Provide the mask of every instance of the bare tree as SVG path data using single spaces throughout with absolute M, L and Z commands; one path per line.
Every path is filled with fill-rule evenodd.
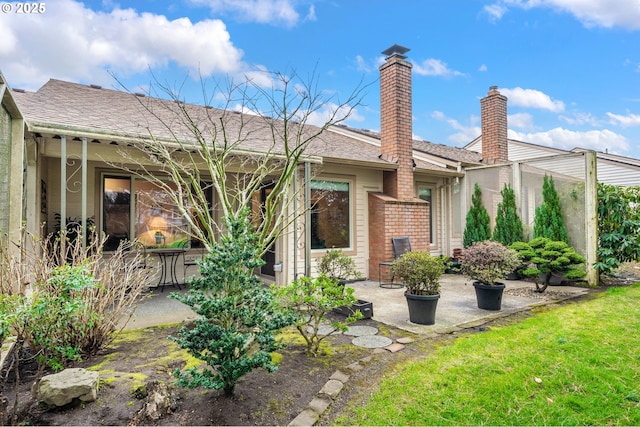
M 296 196 L 291 190 L 298 166 L 308 157 L 304 150 L 328 128 L 347 119 L 359 104 L 368 85 L 361 84 L 342 102 L 335 95 L 318 90 L 315 74 L 305 82 L 294 72 L 290 76 L 279 73 L 271 73 L 273 85 L 268 90 L 249 78 L 237 85 L 231 80 L 214 80 L 214 96 L 209 98 L 206 79 L 200 78 L 205 107 L 188 104 L 181 100 L 181 89 L 175 90 L 155 79 L 152 89 L 164 97 L 136 97 L 150 120 L 146 126 L 149 137 L 120 150 L 122 161 L 109 163 L 152 183 L 165 192 L 172 206 L 186 223 L 182 232 L 199 241 L 210 251 L 217 235 L 226 232 L 220 222 L 215 221 L 214 211 L 218 210 L 223 218 L 236 217 L 242 209 L 251 206 L 262 255 L 302 211 L 292 212 L 291 207 Z M 255 194 L 268 187 L 261 206 L 255 206 Z M 221 108 L 211 108 L 211 102 L 224 92 L 224 99 Z M 320 126 L 310 124 L 322 111 L 327 114 Z M 214 203 L 208 194 L 212 191 Z

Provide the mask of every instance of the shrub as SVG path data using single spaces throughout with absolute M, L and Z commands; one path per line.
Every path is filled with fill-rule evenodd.
M 506 246 L 508 246 L 515 242 L 524 240 L 523 225 L 521 220 L 517 212 L 517 209 L 514 190 L 506 183 L 501 192 L 503 201 L 498 204 L 496 218 L 496 223 L 493 235 L 492 240 L 499 242 Z
M 92 310 L 87 300 L 82 297 L 84 290 L 90 290 L 98 285 L 86 265 L 74 266 L 64 265 L 54 268 L 48 281 L 36 284 L 32 299 L 23 299 L 23 304 L 19 307 L 15 325 L 20 335 L 34 352 L 39 365 L 51 367 L 55 372 L 62 369 L 71 361 L 79 361 L 86 345 L 85 338 L 97 322 L 101 321 L 101 315 Z
M 492 285 L 502 279 L 520 265 L 521 261 L 518 253 L 513 250 L 506 247 L 499 242 L 489 241 L 478 242 L 462 251 L 461 258 L 461 270 L 463 274 L 474 280 L 488 285 Z
M 543 181 L 543 203 L 535 209 L 533 236 L 534 238 L 543 237 L 558 241 L 568 242 L 568 237 L 562 214 L 562 210 L 559 197 L 555 188 L 553 177 L 545 175 Z
M 292 312 L 295 318 L 295 326 L 306 342 L 308 354 L 316 356 L 321 343 L 326 337 L 339 332 L 347 331 L 347 325 L 361 318 L 362 314 L 358 310 L 354 315 L 347 317 L 344 322 L 336 321 L 330 323 L 330 330 L 319 335 L 320 326 L 327 323 L 326 314 L 336 308 L 353 305 L 358 300 L 353 294 L 353 288 L 346 287 L 338 283 L 338 281 L 323 274 L 316 278 L 303 277 L 283 287 L 277 289 L 277 295 L 282 301 L 284 307 Z
M 178 332 L 178 337 L 170 337 L 193 356 L 205 362 L 209 366 L 204 368 L 192 367 L 183 371 L 177 370 L 173 373 L 181 386 L 222 389 L 226 395 L 234 395 L 237 380 L 257 368 L 264 368 L 272 373 L 278 367 L 272 360 L 270 353 L 282 347 L 275 339 L 276 332 L 293 322 L 293 316 L 282 313 L 276 302 L 274 292 L 263 285 L 253 271 L 264 263 L 259 254 L 258 237 L 252 228 L 246 209 L 236 218 L 227 218 L 228 235 L 223 236 L 220 242 L 215 244 L 211 252 L 205 256 L 199 267 L 201 277 L 191 279 L 189 293 L 171 293 L 172 297 L 191 307 L 200 316 L 192 328 L 184 326 Z
M 474 192 L 472 196 L 472 205 L 466 216 L 466 222 L 463 237 L 463 245 L 465 248 L 470 246 L 477 242 L 484 241 L 491 238 L 490 219 L 488 212 L 482 203 L 482 192 L 477 182 L 474 187 Z
M 439 279 L 445 271 L 448 262 L 442 257 L 431 256 L 428 251 L 412 251 L 402 255 L 391 264 L 391 271 L 393 275 L 403 278 L 408 293 L 416 295 L 436 295 L 440 293 L 440 284 Z
M 358 271 L 356 269 L 355 261 L 350 257 L 345 255 L 341 249 L 330 249 L 321 257 L 317 261 L 317 267 L 318 273 L 323 274 L 331 278 L 348 280 L 351 279 L 358 279 L 362 277 L 362 274 Z
M 600 273 L 607 273 L 619 267 L 623 262 L 636 261 L 640 258 L 640 217 L 640 211 L 638 207 L 640 203 L 640 187 L 630 187 L 626 188 L 599 183 L 598 188 L 598 228 L 599 242 L 597 251 L 598 261 L 593 267 Z
M 538 286 L 536 281 L 536 291 L 543 292 L 547 287 L 551 278 L 552 273 L 562 273 L 568 279 L 579 279 L 586 276 L 586 272 L 581 265 L 587 260 L 584 257 L 576 252 L 570 245 L 562 241 L 555 241 L 542 237 L 534 239 L 528 243 L 522 242 L 512 245 L 512 249 L 516 250 L 520 255 L 524 263 L 520 268 L 520 273 L 525 276 L 532 277 L 540 277 L 542 274 L 542 287 Z

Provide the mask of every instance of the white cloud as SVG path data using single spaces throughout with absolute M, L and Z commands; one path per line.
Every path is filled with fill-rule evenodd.
M 577 147 L 599 151 L 607 151 L 613 153 L 622 154 L 630 149 L 630 145 L 625 137 L 607 129 L 582 132 L 569 130 L 559 127 L 547 131 L 534 133 L 521 133 L 509 130 L 509 138 L 541 145 L 560 149 L 569 150 Z
M 474 124 L 479 120 L 477 116 L 471 116 L 470 121 L 470 125 L 464 125 L 452 118 L 447 117 L 443 112 L 437 110 L 432 112 L 431 117 L 436 120 L 445 122 L 453 129 L 457 131 L 455 134 L 449 135 L 447 139 L 456 145 L 461 145 L 466 144 L 481 135 L 481 127 Z
M 511 127 L 521 129 L 533 129 L 534 125 L 533 124 L 533 118 L 531 114 L 525 113 L 517 113 L 515 114 L 508 115 L 508 125 Z
M 570 115 L 560 115 L 558 118 L 559 120 L 571 125 L 588 125 L 595 126 L 599 124 L 599 121 L 590 113 L 585 113 L 575 112 Z
M 132 9 L 115 9 L 109 13 L 92 11 L 77 1 L 61 0 L 47 4 L 46 15 L 18 15 L 0 14 L 0 61 L 3 71 L 13 86 L 34 90 L 51 77 L 75 81 L 84 80 L 100 84 L 113 83 L 112 78 L 103 70 L 108 69 L 117 75 L 136 73 L 164 67 L 173 62 L 187 69 L 194 75 L 199 71 L 205 77 L 217 72 L 228 73 L 238 72 L 244 66 L 241 61 L 243 53 L 234 46 L 224 23 L 219 20 L 204 20 L 193 24 L 187 17 L 170 21 L 165 16 L 148 13 L 139 13 Z
M 610 123 L 623 126 L 623 127 L 640 126 L 640 115 L 634 114 L 621 115 L 608 112 L 606 113 L 610 120 Z
M 540 91 L 531 89 L 525 89 L 518 87 L 511 89 L 500 89 L 501 94 L 507 96 L 508 101 L 511 105 L 531 108 L 535 108 L 547 110 L 554 112 L 559 112 L 564 111 L 565 107 L 564 103 L 562 101 L 554 100 L 548 95 Z
M 420 75 L 429 76 L 440 76 L 444 77 L 459 76 L 465 75 L 459 71 L 451 70 L 448 65 L 439 59 L 430 58 L 425 60 L 420 63 L 413 63 L 413 70 L 416 74 Z
M 307 118 L 306 123 L 318 126 L 324 126 L 330 119 L 335 120 L 347 120 L 350 122 L 360 122 L 364 121 L 364 117 L 359 114 L 356 109 L 352 109 L 348 106 L 338 106 L 337 104 L 328 102 L 322 105 L 322 108 L 315 111 L 311 112 Z
M 491 5 L 485 6 L 484 10 L 488 12 L 493 19 L 500 19 L 504 14 L 503 9 L 510 7 L 517 7 L 528 9 L 539 7 L 544 7 L 571 14 L 587 27 L 603 27 L 608 28 L 621 27 L 633 30 L 640 29 L 640 2 L 636 0 L 501 0 Z M 496 12 L 491 14 L 491 10 Z
M 488 66 L 487 68 L 486 64 L 482 64 L 479 68 L 478 71 L 482 72 L 486 72 L 488 70 Z
M 300 16 L 290 0 L 191 0 L 192 4 L 209 7 L 214 14 L 230 13 L 234 18 L 248 22 L 254 22 L 266 24 L 281 25 L 289 27 L 294 26 L 299 21 Z M 315 20 L 315 9 L 312 5 L 306 17 L 307 20 Z
M 483 10 L 489 15 L 491 21 L 493 21 L 500 20 L 507 10 L 507 8 L 500 4 L 491 4 L 493 5 L 488 5 L 484 6 Z

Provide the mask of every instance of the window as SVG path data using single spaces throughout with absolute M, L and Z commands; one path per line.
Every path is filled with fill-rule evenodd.
M 311 192 L 311 249 L 340 248 L 350 248 L 350 182 L 323 180 L 312 180 L 310 184 Z
M 188 241 L 187 226 L 186 222 L 173 203 L 164 189 L 151 182 L 124 176 L 103 176 L 103 197 L 102 230 L 108 236 L 104 250 L 115 250 L 121 241 L 136 238 L 148 248 L 171 247 L 180 247 L 187 246 Z M 133 194 L 133 207 L 131 194 Z M 169 182 L 170 187 L 174 186 Z
M 418 197 L 423 200 L 429 202 L 429 228 L 430 244 L 433 245 L 435 244 L 435 239 L 433 223 L 434 223 L 434 218 L 433 211 L 434 213 L 433 202 L 433 189 L 429 187 L 419 186 L 418 193 Z

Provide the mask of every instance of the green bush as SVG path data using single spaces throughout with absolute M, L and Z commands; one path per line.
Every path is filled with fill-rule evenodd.
M 264 263 L 259 254 L 258 237 L 252 228 L 247 211 L 242 211 L 238 218 L 228 218 L 226 222 L 229 234 L 222 237 L 200 264 L 200 277 L 191 279 L 189 293 L 171 293 L 172 297 L 191 307 L 200 316 L 192 327 L 181 327 L 177 337 L 170 337 L 193 356 L 205 362 L 209 366 L 203 368 L 193 367 L 184 371 L 176 370 L 174 374 L 181 386 L 221 389 L 228 395 L 234 395 L 237 380 L 257 368 L 264 368 L 272 372 L 278 368 L 272 360 L 270 353 L 282 347 L 276 342 L 275 334 L 294 320 L 292 316 L 282 312 L 276 301 L 274 292 L 263 285 L 253 271 Z
M 552 176 L 545 175 L 543 179 L 543 203 L 535 209 L 533 236 L 534 238 L 543 237 L 556 241 L 569 242 L 568 237 L 562 214 L 562 210 L 559 197 L 555 188 L 555 184 Z
M 36 359 L 41 366 L 47 366 L 57 371 L 62 369 L 71 361 L 80 360 L 88 344 L 85 339 L 101 318 L 100 314 L 92 310 L 91 305 L 83 296 L 83 292 L 99 286 L 86 265 L 73 266 L 63 265 L 53 269 L 47 283 L 37 283 L 32 297 L 22 299 L 22 304 L 18 306 L 14 326 L 19 331 L 18 335 L 22 337 L 36 355 Z
M 324 274 L 330 278 L 347 280 L 352 279 L 358 279 L 362 277 L 361 273 L 357 271 L 354 259 L 344 254 L 341 249 L 330 249 L 321 257 L 317 261 L 317 269 L 319 274 Z
M 496 217 L 496 223 L 493 235 L 492 240 L 499 242 L 508 247 L 515 242 L 524 240 L 523 224 L 517 212 L 517 209 L 514 190 L 506 183 L 501 191 L 502 201 L 498 205 Z
M 326 314 L 334 309 L 345 306 L 349 307 L 359 300 L 353 295 L 354 289 L 339 284 L 337 280 L 323 274 L 316 278 L 303 277 L 283 287 L 277 288 L 277 294 L 283 306 L 295 316 L 295 326 L 306 342 L 308 354 L 317 356 L 322 341 L 327 337 L 335 333 L 346 331 L 347 325 L 362 317 L 362 314 L 358 311 L 351 316 L 347 317 L 344 322 L 336 321 L 330 322 L 330 331 L 319 334 L 320 326 L 328 323 Z
M 625 188 L 617 186 L 602 184 L 598 184 L 598 229 L 599 241 L 597 252 L 598 260 L 594 267 L 599 273 L 608 273 L 620 266 L 624 262 L 640 260 L 640 208 L 640 187 L 631 187 Z
M 440 278 L 445 271 L 448 262 L 442 257 L 431 256 L 429 251 L 412 251 L 402 255 L 391 264 L 391 271 L 394 276 L 403 278 L 408 293 L 415 295 L 436 295 L 440 293 Z
M 463 235 L 463 245 L 465 248 L 470 246 L 477 242 L 485 241 L 491 238 L 490 219 L 488 212 L 482 203 L 482 192 L 477 182 L 474 187 L 474 192 L 472 196 L 472 205 L 467 214 L 465 227 Z
M 524 263 L 520 268 L 519 273 L 525 276 L 532 277 L 542 277 L 542 287 L 537 286 L 536 288 L 539 292 L 543 292 L 549 284 L 552 274 L 563 274 L 568 279 L 580 279 L 587 275 L 583 265 L 586 260 L 583 256 L 579 254 L 568 244 L 562 241 L 554 241 L 550 239 L 542 237 L 538 237 L 527 243 L 521 242 L 514 243 L 511 248 L 517 251 Z

